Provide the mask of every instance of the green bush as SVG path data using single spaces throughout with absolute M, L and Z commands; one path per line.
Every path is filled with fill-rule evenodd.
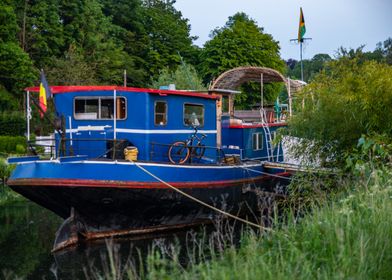
M 0 153 L 12 153 L 21 154 L 25 153 L 26 149 L 26 138 L 21 136 L 0 136 Z
M 26 121 L 24 117 L 23 112 L 5 112 L 1 114 L 0 115 L 0 135 L 17 136 L 23 136 L 26 131 Z
M 362 64 L 356 59 L 342 59 L 328 64 L 326 70 L 316 77 L 305 89 L 302 93 L 296 96 L 296 107 L 295 114 L 290 120 L 287 134 L 301 138 L 301 143 L 295 147 L 297 155 L 305 152 L 323 163 L 328 163 L 334 166 L 345 165 L 345 156 L 355 148 L 362 135 L 384 135 L 388 138 L 392 138 L 392 115 L 390 111 L 392 104 L 392 67 L 385 64 L 373 62 L 366 62 Z

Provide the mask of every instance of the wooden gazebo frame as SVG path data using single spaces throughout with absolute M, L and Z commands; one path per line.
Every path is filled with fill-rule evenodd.
M 229 102 L 229 113 L 232 118 L 234 115 L 234 95 L 241 85 L 247 82 L 260 82 L 261 86 L 261 107 L 263 110 L 263 85 L 266 84 L 276 82 L 283 82 L 287 88 L 289 105 L 288 103 L 289 116 L 292 116 L 292 95 L 299 91 L 305 84 L 304 82 L 296 80 L 291 80 L 290 78 L 286 78 L 278 71 L 270 68 L 250 66 L 244 66 L 231 69 L 221 74 L 218 78 L 214 80 L 209 88 L 209 93 L 228 96 Z M 221 133 L 220 129 L 221 125 L 222 105 L 221 100 L 217 108 L 217 124 L 218 132 L 217 143 L 219 147 L 221 143 Z

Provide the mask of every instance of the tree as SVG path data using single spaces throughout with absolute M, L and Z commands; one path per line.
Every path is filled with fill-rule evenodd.
M 317 54 L 310 60 L 303 60 L 304 81 L 309 82 L 325 67 L 326 63 L 332 60 L 332 58 L 327 54 Z M 294 79 L 301 79 L 301 66 L 300 62 L 295 61 L 295 63 L 293 63 L 293 61 L 288 60 L 286 63 L 290 62 L 290 64 L 288 70 L 288 76 Z
M 60 3 L 60 16 L 63 23 L 65 43 L 67 47 L 74 45 L 78 52 L 95 72 L 95 75 L 99 83 L 122 84 L 123 76 L 123 70 L 126 69 L 131 72 L 134 63 L 132 59 L 124 50 L 123 42 L 116 40 L 114 35 L 118 31 L 118 27 L 112 24 L 109 18 L 104 16 L 101 5 L 95 0 L 85 0 L 81 1 L 75 0 L 65 1 Z
M 260 66 L 269 67 L 277 70 L 283 72 L 285 68 L 285 63 L 280 59 L 278 42 L 274 41 L 272 36 L 263 32 L 263 28 L 258 27 L 255 21 L 251 19 L 244 13 L 238 13 L 230 18 L 224 27 L 215 29 L 211 34 L 212 39 L 206 43 L 201 53 L 201 62 L 198 68 L 202 76 L 205 83 L 207 83 L 220 74 L 230 69 L 241 66 Z M 248 108 L 256 102 L 260 102 L 260 84 L 253 83 L 248 85 L 244 85 L 242 93 L 236 96 L 236 108 Z M 266 101 L 273 102 L 281 89 L 281 85 L 266 85 L 264 89 Z
M 301 145 L 294 147 L 298 155 L 306 150 L 309 155 L 335 165 L 344 163 L 345 156 L 356 147 L 359 138 L 363 135 L 385 134 L 390 139 L 392 135 L 392 116 L 390 112 L 392 105 L 392 66 L 374 61 L 367 61 L 363 62 L 358 58 L 343 57 L 338 60 L 328 63 L 325 71 L 321 72 L 306 88 L 302 95 L 297 97 L 298 102 L 295 115 L 290 120 L 287 134 L 301 138 Z
M 203 86 L 201 78 L 198 75 L 194 67 L 191 65 L 183 63 L 174 71 L 172 71 L 168 68 L 162 70 L 157 80 L 154 81 L 151 85 L 152 88 L 158 88 L 161 86 L 166 86 L 170 84 L 175 84 L 177 89 L 190 90 L 206 90 L 206 86 Z
M 159 75 L 160 71 L 166 67 L 174 71 L 181 62 L 181 56 L 186 61 L 195 61 L 195 55 L 198 55 L 197 48 L 192 46 L 192 41 L 196 38 L 190 36 L 190 26 L 187 19 L 183 19 L 181 12 L 177 11 L 173 5 L 176 1 L 146 0 L 144 3 L 144 23 L 145 30 L 148 35 L 148 44 L 144 47 L 145 51 L 144 58 L 147 63 L 146 67 L 152 77 Z
M 92 85 L 97 83 L 97 79 L 95 70 L 86 61 L 80 50 L 73 45 L 71 45 L 69 49 L 62 58 L 53 58 L 53 67 L 48 69 L 48 80 L 50 80 L 52 84 L 61 85 Z
M 100 0 L 103 6 L 103 12 L 107 17 L 111 18 L 111 22 L 116 26 L 116 31 L 113 35 L 116 41 L 117 40 L 123 43 L 123 49 L 132 60 L 133 61 L 133 65 L 127 69 L 128 82 L 134 86 L 145 86 L 148 81 L 149 83 L 149 73 L 147 67 L 146 56 L 146 52 L 149 41 L 145 26 L 143 25 L 144 15 L 144 8 L 141 0 L 120 0 L 116 1 L 110 0 Z
M 23 50 L 28 53 L 34 62 L 35 66 L 40 69 L 50 64 L 52 57 L 59 57 L 66 49 L 64 42 L 64 35 L 62 21 L 60 17 L 59 6 L 59 0 L 37 0 L 33 1 L 23 0 L 18 1 L 14 1 L 19 28 L 19 43 Z
M 244 13 L 238 13 L 230 18 L 224 27 L 215 29 L 212 33 L 212 39 L 206 43 L 201 54 L 201 63 L 199 66 L 200 71 L 205 82 L 209 82 L 223 72 L 232 68 L 242 66 L 263 66 L 272 68 L 282 72 L 286 69 L 284 63 L 281 59 L 279 53 L 280 48 L 277 42 L 273 40 L 272 36 L 263 32 L 263 28 L 258 27 L 255 21 L 251 19 Z
M 0 78 L 1 98 L 4 97 L 6 101 L 11 93 L 17 100 L 21 100 L 22 92 L 25 87 L 31 85 L 35 78 L 36 73 L 34 70 L 32 61 L 29 57 L 18 45 L 16 35 L 18 31 L 14 9 L 11 5 L 4 4 L 0 6 Z M 20 108 L 22 108 L 23 104 L 22 102 L 18 102 Z

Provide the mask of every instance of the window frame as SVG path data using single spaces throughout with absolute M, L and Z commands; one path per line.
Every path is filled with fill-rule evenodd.
M 202 111 L 203 121 L 202 125 L 196 126 L 199 127 L 204 127 L 205 123 L 205 105 L 200 103 L 194 103 L 184 102 L 183 105 L 183 114 L 182 118 L 183 120 L 183 124 L 185 127 L 189 127 L 191 125 L 187 125 L 185 122 L 185 109 L 186 105 L 200 106 L 202 107 Z
M 252 150 L 255 151 L 259 151 L 264 149 L 264 134 L 261 132 L 254 132 L 256 133 L 252 133 Z M 255 135 L 257 135 L 256 140 L 256 144 L 257 142 L 256 149 L 254 144 Z
M 168 124 L 168 102 L 163 100 L 156 100 L 154 103 L 154 125 L 157 126 L 161 127 L 169 125 Z M 156 110 L 156 106 L 158 102 L 165 103 L 165 110 L 166 122 L 163 124 L 157 124 L 156 121 L 156 114 L 157 114 Z M 159 114 L 161 114 L 160 112 Z
M 121 98 L 125 100 L 125 117 L 123 118 L 116 118 L 117 121 L 122 121 L 127 119 L 128 117 L 128 101 L 126 97 L 124 96 L 116 96 L 116 100 L 111 96 L 75 96 L 73 99 L 73 109 L 72 107 L 73 112 L 73 116 L 75 120 L 79 120 L 84 121 L 82 120 L 87 120 L 92 121 L 90 120 L 99 121 L 108 121 L 116 119 L 114 118 L 101 118 L 101 113 L 102 115 L 101 108 L 102 110 L 101 104 L 101 100 L 103 99 L 110 100 L 110 99 L 117 103 L 117 99 L 121 99 Z M 77 117 L 76 108 L 76 101 L 79 100 L 98 100 L 98 117 L 96 118 L 88 118 L 84 119 Z

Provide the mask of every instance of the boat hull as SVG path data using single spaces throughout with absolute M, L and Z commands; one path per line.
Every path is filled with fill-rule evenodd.
M 50 210 L 65 219 L 71 216 L 73 220 L 77 220 L 76 230 L 88 238 L 97 238 L 109 235 L 124 234 L 142 229 L 162 229 L 197 224 L 213 219 L 218 213 L 194 200 L 178 192 L 174 189 L 150 176 L 139 167 L 134 164 L 115 164 L 83 162 L 73 163 L 45 162 L 35 162 L 18 165 L 8 183 L 12 189 L 40 205 Z M 222 210 L 239 215 L 257 211 L 258 190 L 274 191 L 277 186 L 285 186 L 289 181 L 277 176 L 290 176 L 275 169 L 276 174 L 266 174 L 260 164 L 242 166 L 221 166 L 201 167 L 145 164 L 141 167 L 154 174 L 170 185 L 196 199 Z M 104 175 L 97 173 L 104 166 L 106 171 Z M 60 177 L 59 169 L 64 171 Z M 62 243 L 66 238 L 61 238 Z

